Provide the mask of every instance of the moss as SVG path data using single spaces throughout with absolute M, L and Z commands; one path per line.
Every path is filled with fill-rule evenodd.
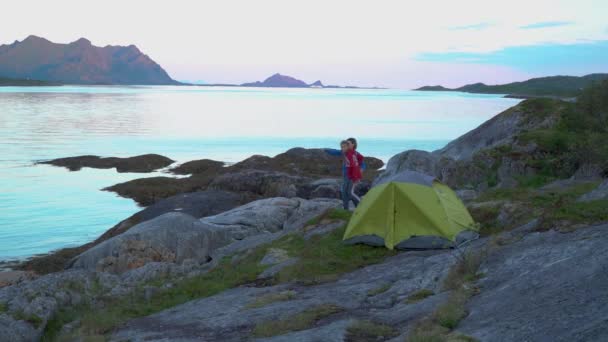
M 335 305 L 327 304 L 310 308 L 299 313 L 283 319 L 264 322 L 256 325 L 252 333 L 254 337 L 270 337 L 284 334 L 290 332 L 304 330 L 311 327 L 313 324 L 322 319 L 342 311 L 343 309 Z
M 247 309 L 251 309 L 263 307 L 275 302 L 291 300 L 296 297 L 296 291 L 284 291 L 277 293 L 271 293 L 257 298 L 245 307 Z
M 392 287 L 392 283 L 388 283 L 368 291 L 367 294 L 369 296 L 375 296 L 383 293 L 387 291 Z
M 40 327 L 40 326 L 44 321 L 42 318 L 35 314 L 26 314 L 22 311 L 18 311 L 13 314 L 13 318 L 16 320 L 20 320 L 25 321 L 31 324 L 36 328 Z
M 3 313 L 8 311 L 8 305 L 5 303 L 0 303 L 0 313 Z
M 407 297 L 406 302 L 406 303 L 410 304 L 418 302 L 430 296 L 434 295 L 433 291 L 429 289 L 420 289 L 409 296 Z
M 347 332 L 345 341 L 350 342 L 384 341 L 389 339 L 398 335 L 398 331 L 390 326 L 383 324 L 367 320 L 359 320 L 347 327 Z

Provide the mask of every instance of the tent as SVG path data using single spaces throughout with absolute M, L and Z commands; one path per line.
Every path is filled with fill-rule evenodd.
M 478 228 L 464 205 L 452 189 L 431 176 L 412 171 L 405 171 L 383 179 L 368 192 L 354 212 L 345 232 L 343 239 L 348 244 L 363 243 L 376 246 L 385 246 L 390 249 L 412 249 L 445 248 L 454 247 L 464 242 L 478 237 Z

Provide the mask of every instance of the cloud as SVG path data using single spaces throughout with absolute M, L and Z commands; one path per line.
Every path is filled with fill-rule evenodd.
M 541 22 L 529 24 L 522 26 L 519 27 L 522 29 L 536 29 L 549 28 L 567 26 L 574 25 L 574 22 L 562 21 L 549 21 L 545 22 Z
M 457 26 L 450 27 L 447 29 L 455 31 L 462 30 L 482 30 L 488 28 L 492 26 L 492 24 L 485 22 L 481 22 L 483 23 L 478 23 L 469 25 Z
M 435 62 L 488 64 L 504 66 L 527 72 L 542 73 L 561 73 L 580 74 L 599 71 L 608 72 L 608 40 L 583 42 L 568 44 L 541 44 L 525 46 L 517 46 L 507 47 L 494 52 L 482 53 L 468 52 L 422 53 L 415 57 L 418 61 Z

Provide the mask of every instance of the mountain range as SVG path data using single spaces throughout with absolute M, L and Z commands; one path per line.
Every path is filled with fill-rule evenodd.
M 594 83 L 608 78 L 608 74 L 604 73 L 596 73 L 580 77 L 574 76 L 554 76 L 537 78 L 533 78 L 526 81 L 516 82 L 500 85 L 487 85 L 483 83 L 478 83 L 470 84 L 457 88 L 447 88 L 439 85 L 433 86 L 425 86 L 414 90 L 423 91 L 456 91 L 472 93 L 493 94 L 506 94 L 510 97 L 574 97 L 579 95 L 583 89 Z
M 180 83 L 171 78 L 163 68 L 149 57 L 141 52 L 135 45 L 98 47 L 91 44 L 89 40 L 82 38 L 68 44 L 62 44 L 54 43 L 44 38 L 31 35 L 22 41 L 16 41 L 12 44 L 0 45 L 0 77 L 14 79 L 46 81 L 75 84 L 116 84 L 167 85 Z

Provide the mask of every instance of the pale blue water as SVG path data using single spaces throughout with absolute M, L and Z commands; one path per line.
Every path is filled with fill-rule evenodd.
M 108 156 L 129 156 L 146 153 L 162 154 L 180 162 L 203 158 L 234 162 L 255 154 L 275 155 L 293 147 L 335 147 L 339 140 L 348 136 L 359 137 L 361 153 L 387 159 L 392 155 L 408 149 L 434 150 L 517 102 L 497 95 L 479 95 L 455 93 L 416 92 L 400 90 L 281 89 L 201 87 L 80 87 L 67 86 L 47 88 L 0 88 L 0 260 L 20 258 L 90 241 L 121 220 L 140 210 L 134 202 L 98 189 L 126 180 L 160 174 L 121 174 L 111 170 L 84 169 L 78 172 L 70 172 L 62 168 L 32 164 L 38 160 L 86 154 Z

